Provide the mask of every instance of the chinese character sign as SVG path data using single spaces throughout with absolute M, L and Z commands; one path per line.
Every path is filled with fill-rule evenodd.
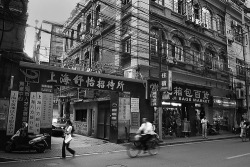
M 37 92 L 36 106 L 35 115 L 35 126 L 34 133 L 36 134 L 40 134 L 40 123 L 42 108 L 42 92 Z
M 53 93 L 43 93 L 42 96 L 42 105 L 41 109 L 40 126 L 42 128 L 51 128 L 51 125 L 53 113 L 52 114 L 53 110 Z
M 29 113 L 28 128 L 28 132 L 31 133 L 35 133 L 35 122 L 36 106 L 36 102 L 37 96 L 36 92 L 31 92 L 30 95 L 30 102 Z
M 10 100 L 9 111 L 8 118 L 7 129 L 6 134 L 9 135 L 13 135 L 15 131 L 15 127 L 16 115 L 17 107 L 18 95 L 18 91 L 11 91 Z
M 179 102 L 186 102 L 203 103 L 210 103 L 211 98 L 210 95 L 210 90 L 205 88 L 190 86 L 187 85 L 173 84 L 173 88 L 171 94 L 170 92 L 164 93 L 163 94 L 162 98 L 163 100 Z

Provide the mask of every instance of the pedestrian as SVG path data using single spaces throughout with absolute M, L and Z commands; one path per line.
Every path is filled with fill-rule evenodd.
M 202 134 L 203 138 L 206 138 L 207 140 L 207 133 L 208 119 L 207 121 L 206 117 L 205 115 L 201 121 L 202 127 Z
M 246 126 L 245 125 L 245 120 L 243 118 L 240 123 L 241 133 L 240 132 L 240 137 L 242 137 Z
M 66 148 L 73 156 L 74 158 L 75 154 L 75 151 L 73 149 L 69 148 L 70 143 L 72 139 L 72 131 L 73 127 L 71 122 L 69 119 L 66 123 L 66 125 L 64 133 L 64 138 L 62 148 L 62 157 L 63 159 L 66 158 L 65 150 L 65 146 Z

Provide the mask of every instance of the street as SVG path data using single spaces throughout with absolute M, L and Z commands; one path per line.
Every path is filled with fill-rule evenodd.
M 243 142 L 239 139 L 231 139 L 229 140 L 211 141 L 196 143 L 182 144 L 169 146 L 165 146 L 161 147 L 160 153 L 155 156 L 151 156 L 147 154 L 142 154 L 136 158 L 129 158 L 126 153 L 125 150 L 121 150 L 113 152 L 101 153 L 78 155 L 74 158 L 68 156 L 66 159 L 52 158 L 54 157 L 33 161 L 26 161 L 6 163 L 1 163 L 1 167 L 15 167 L 19 166 L 32 167 L 61 166 L 66 167 L 70 166 L 103 167 L 162 167 L 160 166 L 169 167 L 211 167 L 209 166 L 218 167 L 231 167 L 240 166 L 245 167 L 249 166 L 250 160 L 250 153 L 249 146 L 250 142 Z

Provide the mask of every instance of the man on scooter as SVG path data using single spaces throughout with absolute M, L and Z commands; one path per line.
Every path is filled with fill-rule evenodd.
M 155 136 L 155 133 L 153 129 L 153 125 L 149 122 L 148 122 L 147 118 L 144 118 L 142 119 L 143 123 L 137 132 L 137 134 L 141 134 L 140 142 L 141 142 L 144 148 L 144 151 L 145 153 L 148 148 L 147 145 L 147 141 L 149 141 L 154 134 Z

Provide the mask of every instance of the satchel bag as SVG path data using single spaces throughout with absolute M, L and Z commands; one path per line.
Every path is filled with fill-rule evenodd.
M 64 142 L 67 144 L 68 143 L 73 139 L 70 134 L 69 134 L 65 136 L 65 138 Z

